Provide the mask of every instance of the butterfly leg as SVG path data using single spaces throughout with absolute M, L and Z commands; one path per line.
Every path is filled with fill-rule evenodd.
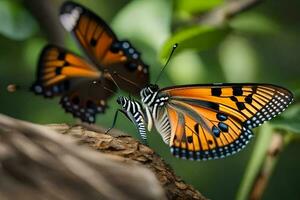
M 119 112 L 123 113 L 128 119 L 127 113 L 124 111 L 120 109 L 118 109 L 115 113 L 115 114 L 112 126 L 104 133 L 107 134 L 108 134 L 109 131 L 114 128 L 117 120 L 118 114 Z

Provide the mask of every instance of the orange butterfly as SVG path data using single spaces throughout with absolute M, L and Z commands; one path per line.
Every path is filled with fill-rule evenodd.
M 106 23 L 102 19 L 86 8 L 78 4 L 71 2 L 65 2 L 61 8 L 60 17 L 62 24 L 67 31 L 71 32 L 82 48 L 90 60 L 90 62 L 77 55 L 60 47 L 53 45 L 49 45 L 44 48 L 42 52 L 38 63 L 37 78 L 31 89 L 34 93 L 46 97 L 62 96 L 60 102 L 66 111 L 72 113 L 74 117 L 80 118 L 84 122 L 95 123 L 96 113 L 103 113 L 107 107 L 107 100 L 117 89 L 116 84 L 122 89 L 133 94 L 137 94 L 141 88 L 148 84 L 149 80 L 148 66 L 141 60 L 140 55 L 128 41 L 120 41 Z
M 161 89 L 155 84 L 150 85 L 141 90 L 140 94 L 141 98 L 141 103 L 135 100 L 124 97 L 119 97 L 117 101 L 123 109 L 118 110 L 123 113 L 136 125 L 144 143 L 146 143 L 146 125 L 150 131 L 153 125 L 160 134 L 163 140 L 170 148 L 173 155 L 181 158 L 193 160 L 205 160 L 221 158 L 235 153 L 243 149 L 253 136 L 252 129 L 271 119 L 286 109 L 293 100 L 293 94 L 288 90 L 281 87 L 269 84 L 246 83 L 242 84 L 222 84 L 192 85 L 188 85 L 169 87 Z M 118 112 L 116 112 L 115 118 L 112 127 L 114 126 L 116 121 Z
M 157 85 L 151 85 L 144 88 L 141 92 L 141 100 L 142 104 L 135 100 L 132 100 L 125 97 L 119 97 L 117 102 L 122 106 L 122 112 L 126 114 L 136 125 L 142 138 L 146 143 L 146 123 L 149 131 L 153 124 L 161 135 L 165 143 L 170 146 L 172 154 L 178 157 L 193 160 L 202 160 L 222 158 L 242 150 L 253 136 L 252 129 L 271 119 L 286 109 L 293 99 L 293 95 L 288 90 L 278 86 L 267 84 L 250 84 L 221 84 L 199 85 L 185 85 L 159 89 Z

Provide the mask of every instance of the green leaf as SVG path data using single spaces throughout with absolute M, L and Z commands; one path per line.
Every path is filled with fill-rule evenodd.
M 47 42 L 44 38 L 39 37 L 35 37 L 33 38 L 29 38 L 31 39 L 27 40 L 23 47 L 23 54 L 24 64 L 27 66 L 29 66 L 32 73 L 35 72 L 38 64 L 36 63 L 38 62 L 40 53 L 44 46 Z
M 160 59 L 163 64 L 165 60 L 169 55 L 170 54 L 170 50 L 175 43 L 179 44 L 178 48 L 176 49 L 176 53 L 186 49 L 201 51 L 203 51 L 213 47 L 219 44 L 225 37 L 229 31 L 230 30 L 226 27 L 218 27 L 212 26 L 196 25 L 198 26 L 193 26 L 189 28 L 186 28 L 176 33 L 164 43 L 163 47 L 160 53 Z
M 172 9 L 171 1 L 151 0 L 135 0 L 128 4 L 120 11 L 114 19 L 112 24 L 115 31 L 117 32 L 121 39 L 126 39 L 130 38 L 132 42 L 132 40 L 142 42 L 146 44 L 153 49 L 158 50 L 165 40 L 169 37 L 170 33 L 171 15 L 171 7 Z
M 281 129 L 288 132 L 296 134 L 300 134 L 300 105 L 298 104 L 296 104 L 288 109 L 279 117 L 275 118 L 271 123 L 274 128 Z
M 11 39 L 18 40 L 23 40 L 28 38 L 33 35 L 36 31 L 37 30 L 37 26 L 34 20 L 30 15 L 25 8 L 21 7 L 19 4 L 12 1 L 7 0 L 3 0 L 1 1 L 0 2 L 0 17 L 1 21 L 0 26 L 0 33 Z
M 272 124 L 273 127 L 277 129 L 281 129 L 289 132 L 295 134 L 300 134 L 300 121 L 298 118 L 297 120 L 293 119 L 287 120 L 283 119 L 279 119 L 275 121 Z
M 197 83 L 200 81 L 198 80 L 203 80 L 206 75 L 205 71 L 205 67 L 200 57 L 195 51 L 189 50 L 185 50 L 178 54 L 172 58 L 168 67 L 166 70 L 168 74 L 168 75 L 175 84 L 190 84 Z M 186 64 L 187 62 L 188 60 L 188 65 Z
M 300 89 L 296 89 L 298 90 L 295 90 L 294 95 L 295 100 L 296 102 L 300 102 Z
M 250 12 L 251 13 L 248 13 L 242 14 L 232 19 L 229 24 L 235 30 L 247 33 L 260 34 L 266 35 L 267 34 L 274 34 L 279 33 L 281 29 L 279 25 L 269 17 L 267 17 L 262 14 Z
M 231 36 L 226 38 L 226 40 L 221 44 L 219 50 L 219 56 L 221 65 L 223 69 L 226 81 L 231 82 L 255 82 L 257 75 L 257 70 L 259 67 L 259 63 L 255 49 L 252 47 L 250 42 L 246 38 L 239 36 Z
M 177 0 L 175 5 L 176 9 L 176 10 L 190 13 L 201 13 L 212 9 L 218 6 L 224 2 L 224 0 Z

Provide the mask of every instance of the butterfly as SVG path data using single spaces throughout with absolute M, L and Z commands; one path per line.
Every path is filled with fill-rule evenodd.
M 121 111 L 136 125 L 143 140 L 146 144 L 146 124 L 150 131 L 153 124 L 165 143 L 170 146 L 172 154 L 181 158 L 193 160 L 205 160 L 221 158 L 235 153 L 243 149 L 253 136 L 252 129 L 271 119 L 286 109 L 293 99 L 292 93 L 281 87 L 269 84 L 258 84 L 254 83 L 244 84 L 223 84 L 191 85 L 187 85 L 170 87 L 159 89 L 157 85 L 150 85 L 141 90 L 141 102 L 124 97 L 119 97 L 117 101 L 122 107 Z
M 65 29 L 72 34 L 85 53 L 88 59 L 79 56 L 70 51 L 56 45 L 47 45 L 42 51 L 39 59 L 36 80 L 33 84 L 31 89 L 35 94 L 42 95 L 47 98 L 51 98 L 57 96 L 61 96 L 60 103 L 66 112 L 72 113 L 74 117 L 79 118 L 84 122 L 94 123 L 96 118 L 96 114 L 105 112 L 108 98 L 112 96 L 116 91 L 118 87 L 132 94 L 138 94 L 140 88 L 146 86 L 149 81 L 148 67 L 141 59 L 140 53 L 126 40 L 121 41 L 101 18 L 83 6 L 73 2 L 66 2 L 61 6 L 60 16 L 60 20 Z
M 157 84 L 151 84 L 142 89 L 140 93 L 141 101 L 121 96 L 117 99 L 117 103 L 122 107 L 116 113 L 112 127 L 114 127 L 117 117 L 119 111 L 125 114 L 136 126 L 143 142 L 147 144 L 146 127 L 150 131 L 154 125 L 161 136 L 163 140 L 170 148 L 172 154 L 177 157 L 185 159 L 196 160 L 208 160 L 222 158 L 236 153 L 245 147 L 253 136 L 252 129 L 259 126 L 284 111 L 293 100 L 293 94 L 287 89 L 272 84 L 240 83 L 233 84 L 218 83 L 216 84 L 203 84 L 176 86 L 164 88 L 160 89 Z

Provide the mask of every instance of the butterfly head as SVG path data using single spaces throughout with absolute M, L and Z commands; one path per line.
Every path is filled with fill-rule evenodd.
M 117 102 L 122 108 L 126 108 L 127 104 L 127 102 L 130 100 L 126 97 L 120 96 L 117 98 Z
M 147 89 L 149 90 L 153 93 L 159 90 L 159 86 L 156 84 L 150 84 L 145 88 L 149 88 Z
M 146 104 L 151 103 L 151 100 L 154 95 L 155 97 L 159 89 L 158 85 L 154 84 L 151 84 L 147 86 L 141 90 L 140 95 L 143 103 Z

